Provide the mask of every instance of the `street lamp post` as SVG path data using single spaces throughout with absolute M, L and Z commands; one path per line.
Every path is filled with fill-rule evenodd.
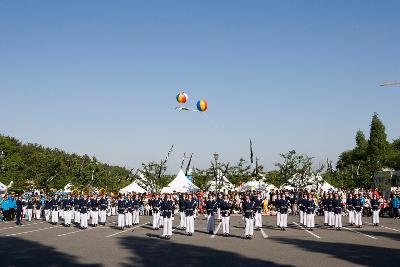
M 212 155 L 214 156 L 215 164 L 215 193 L 217 193 L 218 176 L 218 164 L 219 154 L 215 153 Z

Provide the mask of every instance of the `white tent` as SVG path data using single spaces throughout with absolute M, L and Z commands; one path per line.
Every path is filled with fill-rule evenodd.
M 7 190 L 7 186 L 0 182 L 0 192 L 6 192 Z
M 276 187 L 270 184 L 268 184 L 262 181 L 257 181 L 253 180 L 246 183 L 240 187 L 240 191 L 243 192 L 251 190 L 262 191 L 266 190 L 268 191 L 274 189 L 276 189 Z
M 126 187 L 120 190 L 119 192 L 124 194 L 127 193 L 137 193 L 141 194 L 146 193 L 146 190 L 144 189 L 135 182 L 132 183 Z
M 171 193 L 175 192 L 182 193 L 186 193 L 197 192 L 201 190 L 189 180 L 185 175 L 183 171 L 184 170 L 180 170 L 178 174 L 174 180 L 166 187 L 164 187 L 161 191 L 161 193 Z
M 214 179 L 207 183 L 208 192 L 209 191 L 214 191 L 217 189 L 221 190 L 222 191 L 233 191 L 235 188 L 233 184 L 224 176 L 223 175 L 222 181 L 218 180 L 216 184 L 215 180 L 216 179 Z

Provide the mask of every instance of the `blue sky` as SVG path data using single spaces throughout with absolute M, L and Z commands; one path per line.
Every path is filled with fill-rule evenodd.
M 168 164 L 170 172 L 175 172 L 179 167 L 183 152 L 194 153 L 193 163 L 197 167 L 208 167 L 214 151 L 220 152 L 222 161 L 236 162 L 240 157 L 249 157 L 248 139 L 253 138 L 255 153 L 270 170 L 279 159 L 279 154 L 294 149 L 323 161 L 328 157 L 335 161 L 340 152 L 353 147 L 355 132 L 360 129 L 368 133 L 372 113 L 378 112 L 387 129 L 389 139 L 398 138 L 400 130 L 399 111 L 400 88 L 381 88 L 377 85 L 383 81 L 400 80 L 400 34 L 399 1 L 149 1 L 1 1 L 0 2 L 0 133 L 17 137 L 26 142 L 34 142 L 76 153 L 94 155 L 103 161 L 136 168 L 143 162 L 163 159 L 172 143 L 176 148 Z M 186 91 L 190 96 L 189 106 L 194 106 L 197 99 L 204 98 L 210 103 L 207 113 L 176 113 L 175 95 L 181 90 Z

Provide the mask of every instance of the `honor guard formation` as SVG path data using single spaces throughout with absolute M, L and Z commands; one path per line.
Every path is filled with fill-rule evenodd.
M 89 227 L 107 226 L 107 217 L 117 216 L 116 228 L 120 230 L 128 229 L 139 225 L 141 216 L 152 216 L 152 231 L 158 231 L 162 228 L 162 237 L 168 240 L 173 236 L 173 220 L 180 219 L 178 229 L 184 231 L 189 237 L 194 235 L 196 226 L 195 222 L 198 217 L 202 215 L 207 219 L 207 234 L 215 235 L 217 221 L 221 222 L 223 236 L 230 237 L 231 216 L 241 216 L 245 224 L 243 238 L 252 239 L 255 231 L 263 229 L 263 216 L 276 216 L 276 225 L 271 225 L 281 231 L 286 231 L 288 227 L 288 215 L 298 215 L 300 225 L 311 232 L 315 227 L 315 216 L 322 216 L 325 227 L 341 231 L 345 223 L 350 227 L 361 228 L 368 216 L 374 227 L 379 226 L 381 216 L 399 217 L 400 197 L 396 194 L 391 195 L 390 199 L 384 198 L 377 189 L 363 192 L 314 192 L 274 191 L 249 191 L 244 193 L 232 192 L 227 193 L 215 192 L 201 193 L 147 194 L 124 194 L 108 193 L 102 189 L 96 193 L 74 191 L 68 194 L 42 194 L 26 193 L 22 195 L 12 194 L 3 194 L 1 205 L 1 221 L 15 221 L 17 225 L 22 225 L 24 221 L 43 220 L 54 225 L 61 224 L 65 227 L 76 226 L 83 230 Z M 347 217 L 348 222 L 343 222 L 343 216 Z

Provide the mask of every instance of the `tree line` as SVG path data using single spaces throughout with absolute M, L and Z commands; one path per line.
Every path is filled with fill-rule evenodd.
M 358 187 L 369 188 L 374 186 L 373 174 L 385 168 L 400 170 L 400 138 L 388 142 L 385 127 L 379 118 L 375 113 L 372 118 L 369 138 L 367 139 L 361 130 L 356 133 L 355 148 L 341 153 L 335 167 L 329 159 L 322 163 L 316 163 L 314 158 L 307 155 L 298 153 L 294 150 L 280 154 L 281 160 L 274 164 L 275 170 L 265 170 L 264 166 L 251 164 L 242 157 L 235 163 L 221 163 L 213 165 L 206 169 L 193 168 L 192 174 L 194 183 L 203 190 L 207 189 L 207 184 L 219 174 L 224 174 L 235 187 L 252 180 L 263 181 L 279 187 L 285 184 L 289 184 L 296 188 L 303 188 L 309 184 L 322 184 L 324 179 L 339 188 L 354 188 Z M 68 183 L 75 185 L 77 189 L 104 188 L 108 191 L 115 191 L 135 180 L 141 185 L 153 191 L 158 191 L 172 181 L 174 176 L 166 174 L 166 166 L 154 161 L 142 164 L 139 172 L 134 173 L 125 167 L 113 166 L 100 162 L 94 157 L 67 153 L 59 149 L 46 148 L 38 144 L 25 144 L 12 137 L 0 135 L 0 181 L 7 185 L 13 180 L 13 190 L 25 190 L 35 188 L 47 190 L 60 190 Z

